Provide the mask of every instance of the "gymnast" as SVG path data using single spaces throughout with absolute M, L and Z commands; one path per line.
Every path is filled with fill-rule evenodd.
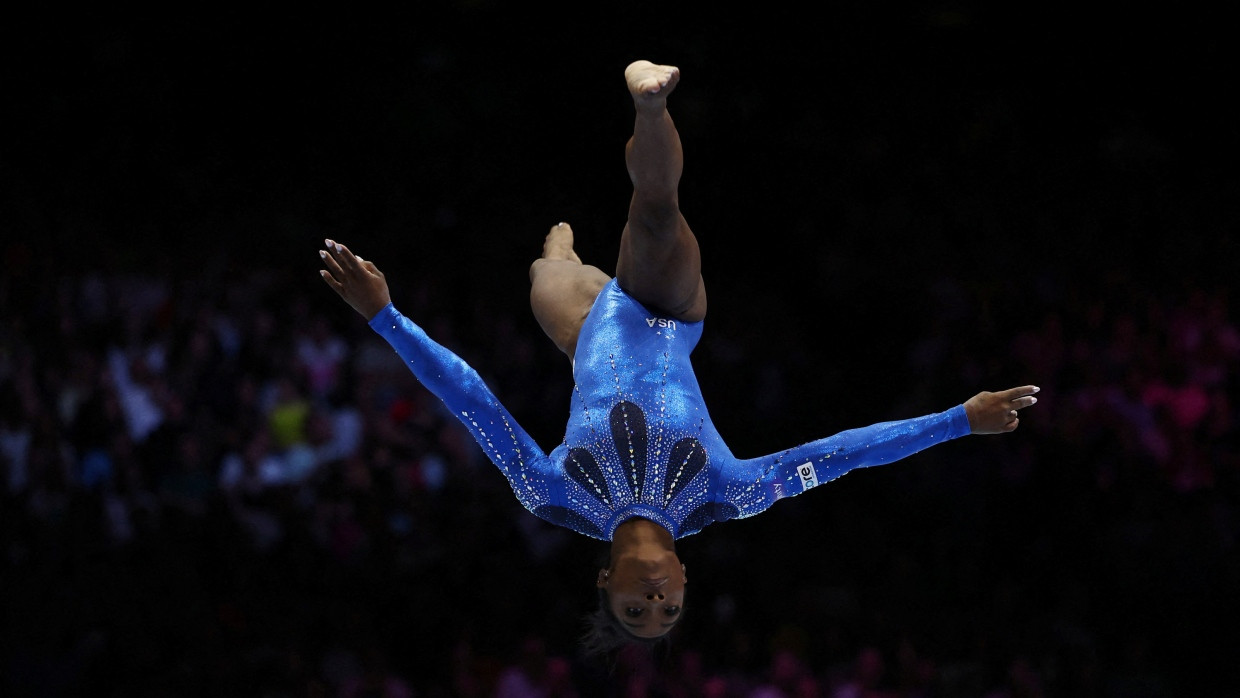
M 967 435 L 1009 433 L 1019 426 L 1019 411 L 1036 403 L 1037 386 L 1027 385 L 996 392 L 983 391 L 944 412 L 852 429 L 766 456 L 735 458 L 711 421 L 689 358 L 702 333 L 707 301 L 697 239 L 679 209 L 678 189 L 683 167 L 681 140 L 666 103 L 680 80 L 679 68 L 640 60 L 627 65 L 624 76 L 635 107 L 634 127 L 624 153 L 633 189 L 613 277 L 577 257 L 571 226 L 559 222 L 545 237 L 541 255 L 530 267 L 532 310 L 542 330 L 569 359 L 575 383 L 564 440 L 547 454 L 520 426 L 471 366 L 436 342 L 393 306 L 385 277 L 378 267 L 332 239 L 324 241 L 322 278 L 389 343 L 421 383 L 457 417 L 507 479 L 521 504 L 539 518 L 610 543 L 610 561 L 595 578 L 600 603 L 584 640 L 588 648 L 603 652 L 626 642 L 654 643 L 666 638 L 682 613 L 688 571 L 676 554 L 675 542 L 715 522 L 757 515 L 781 498 L 794 496 L 857 468 L 892 463 L 932 446 Z

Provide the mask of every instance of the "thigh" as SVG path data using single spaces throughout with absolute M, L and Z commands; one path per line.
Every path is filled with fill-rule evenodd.
M 620 287 L 644 305 L 667 313 L 674 318 L 688 322 L 702 321 L 706 312 L 706 294 L 701 272 L 700 252 L 696 237 L 683 217 L 677 212 L 670 222 L 654 227 L 642 223 L 643 218 L 631 215 L 622 235 L 616 276 Z
M 596 267 L 569 260 L 540 258 L 534 261 L 530 269 L 531 287 L 530 297 L 531 307 L 540 326 L 550 339 L 572 360 L 580 330 L 598 294 L 610 280 L 610 276 Z

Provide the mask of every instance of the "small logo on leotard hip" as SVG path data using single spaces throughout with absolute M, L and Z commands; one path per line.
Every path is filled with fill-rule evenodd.
M 649 327 L 653 328 L 655 327 L 675 329 L 677 323 L 673 320 L 665 318 L 653 318 L 649 317 L 645 319 Z
M 807 490 L 819 484 L 814 466 L 810 461 L 796 468 L 804 491 Z

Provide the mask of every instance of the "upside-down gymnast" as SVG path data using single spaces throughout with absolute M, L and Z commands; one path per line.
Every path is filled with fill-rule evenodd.
M 783 497 L 794 496 L 857 468 L 890 463 L 963 435 L 1009 433 L 1019 425 L 1018 411 L 1036 403 L 1032 385 L 978 394 L 943 412 L 849 430 L 759 458 L 735 458 L 713 425 L 691 365 L 690 354 L 701 336 L 707 305 L 698 241 L 679 209 L 678 188 L 683 166 L 682 146 L 666 102 L 681 78 L 677 67 L 636 60 L 623 72 L 635 107 L 635 124 L 624 153 L 633 190 L 613 277 L 579 259 L 573 248 L 573 230 L 564 222 L 552 227 L 530 269 L 532 310 L 544 332 L 569 359 L 575 382 L 564 440 L 547 454 L 520 426 L 471 366 L 436 342 L 394 307 L 383 272 L 336 241 L 326 239 L 321 277 L 391 345 L 422 384 L 446 404 L 508 480 L 521 505 L 542 519 L 610 543 L 610 563 L 596 575 L 600 603 L 585 643 L 594 650 L 607 650 L 629 641 L 650 643 L 666 637 L 681 615 L 688 573 L 676 554 L 675 541 L 715 522 L 757 515 Z

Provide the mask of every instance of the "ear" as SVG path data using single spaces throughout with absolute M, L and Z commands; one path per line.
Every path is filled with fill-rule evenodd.
M 687 569 L 686 565 L 682 563 L 682 583 L 687 583 Z
M 597 577 L 596 584 L 596 588 L 605 588 L 609 580 L 610 571 L 606 569 L 600 569 Z

